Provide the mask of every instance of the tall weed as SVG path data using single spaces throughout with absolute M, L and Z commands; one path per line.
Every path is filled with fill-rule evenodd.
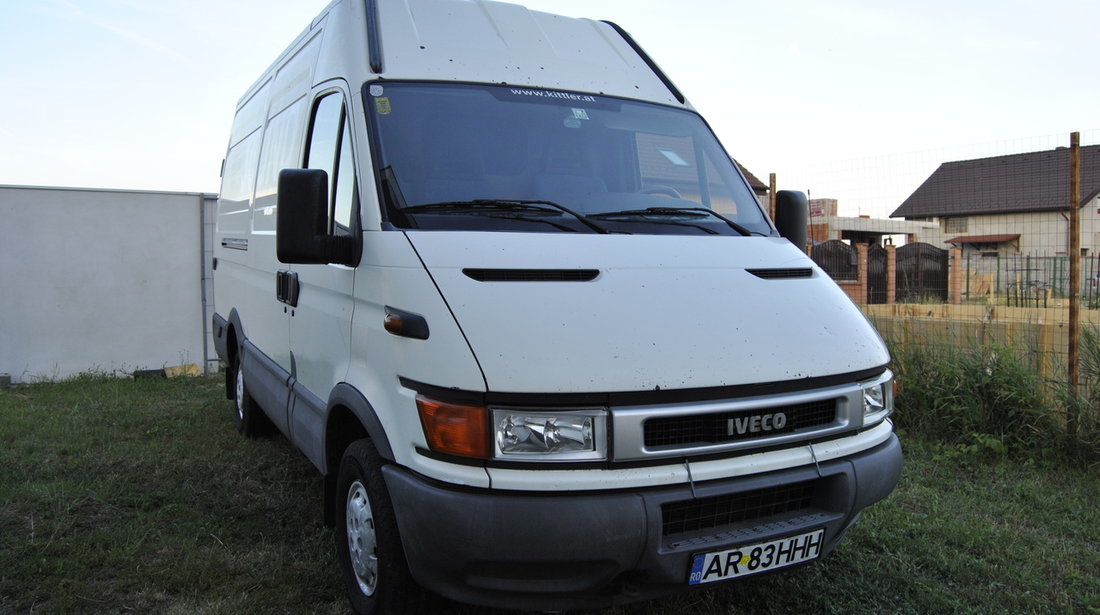
M 1033 446 L 1048 412 L 1040 375 L 1029 364 L 1029 359 L 1010 346 L 963 346 L 907 343 L 893 345 L 894 362 L 899 384 L 896 419 L 900 427 L 954 443 L 968 441 L 979 435 L 993 436 L 1012 449 Z
M 1075 391 L 1067 384 L 1061 397 L 1065 414 L 1066 440 L 1071 452 L 1087 456 L 1100 457 L 1100 331 L 1093 325 L 1082 328 L 1079 356 L 1080 389 Z

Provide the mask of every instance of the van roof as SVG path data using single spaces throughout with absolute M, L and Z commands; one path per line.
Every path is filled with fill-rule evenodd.
M 488 0 L 378 0 L 378 25 L 384 78 L 498 83 L 612 95 L 678 105 L 684 102 L 678 91 L 622 30 L 610 23 L 571 18 L 530 10 L 518 5 Z
M 347 78 L 354 86 L 373 79 L 489 83 L 615 96 L 691 108 L 677 88 L 622 28 L 610 22 L 571 18 L 532 10 L 519 5 L 489 0 L 334 0 L 320 12 L 238 100 L 238 111 L 310 40 L 318 41 L 319 30 L 324 29 L 324 50 L 309 83 L 316 84 L 335 77 Z

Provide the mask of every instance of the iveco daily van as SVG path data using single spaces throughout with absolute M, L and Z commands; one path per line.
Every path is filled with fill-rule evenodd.
M 399 612 L 418 586 L 466 603 L 544 610 L 610 605 L 808 563 L 832 551 L 865 507 L 888 495 L 899 478 L 902 451 L 892 429 L 893 385 L 887 350 L 874 329 L 841 290 L 799 249 L 806 223 L 804 196 L 786 193 L 775 224 L 764 213 L 737 166 L 671 81 L 628 35 L 613 23 L 559 17 L 487 0 L 337 0 L 326 8 L 241 98 L 232 126 L 218 207 L 215 255 L 216 341 L 239 431 L 249 435 L 276 428 L 297 446 L 325 478 L 325 509 L 352 604 L 357 613 Z

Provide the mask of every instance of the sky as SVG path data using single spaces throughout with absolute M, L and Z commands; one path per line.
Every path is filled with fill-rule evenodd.
M 841 198 L 841 214 L 870 213 L 886 215 L 942 161 L 971 157 L 985 144 L 1040 150 L 1068 144 L 1071 131 L 1081 131 L 1085 145 L 1100 137 L 1100 87 L 1094 29 L 1100 21 L 1100 3 L 1093 0 L 928 0 L 920 2 L 883 0 L 519 0 L 530 9 L 614 21 L 633 35 L 708 121 L 729 152 L 763 181 L 776 172 L 779 188 L 810 190 L 811 196 Z M 0 184 L 86 187 L 216 193 L 233 112 L 239 96 L 328 2 L 321 0 L 0 0 Z M 893 166 L 896 161 L 917 160 L 893 176 L 874 205 L 863 204 L 852 190 L 868 168 Z

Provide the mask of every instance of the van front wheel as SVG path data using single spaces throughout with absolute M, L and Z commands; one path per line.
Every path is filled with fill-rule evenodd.
M 335 538 L 338 559 L 353 611 L 359 615 L 371 615 L 385 613 L 400 613 L 406 610 L 416 589 L 408 572 L 394 514 L 381 471 L 382 460 L 370 439 L 362 439 L 351 444 L 345 453 L 339 469 L 336 494 L 337 518 Z

